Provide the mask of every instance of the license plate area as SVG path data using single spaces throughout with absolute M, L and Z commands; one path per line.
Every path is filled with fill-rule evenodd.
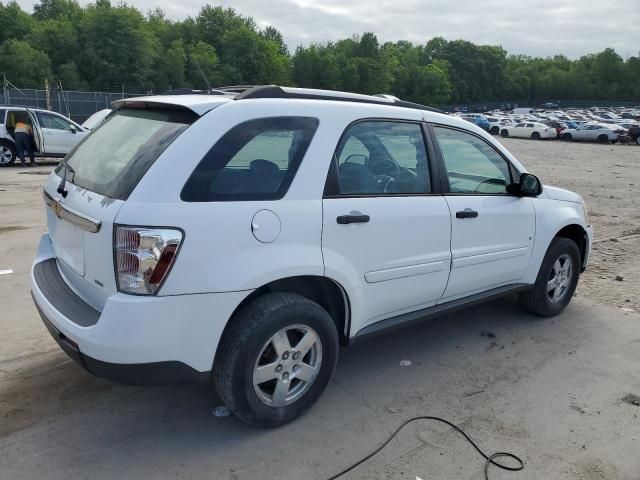
M 55 231 L 51 237 L 54 250 L 58 259 L 64 263 L 76 273 L 81 276 L 85 276 L 84 259 L 84 230 L 64 219 L 56 218 L 54 215 Z

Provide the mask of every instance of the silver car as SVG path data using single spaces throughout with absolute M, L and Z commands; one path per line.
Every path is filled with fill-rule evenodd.
M 600 143 L 609 143 L 618 141 L 620 135 L 625 135 L 626 131 L 618 126 L 603 124 L 588 123 L 580 126 L 574 129 L 566 129 L 562 131 L 561 139 L 568 141 L 578 140 L 579 141 L 596 141 Z

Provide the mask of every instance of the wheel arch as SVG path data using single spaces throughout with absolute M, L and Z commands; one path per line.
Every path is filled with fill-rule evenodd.
M 573 223 L 565 226 L 558 231 L 554 237 L 560 237 L 569 239 L 575 242 L 580 252 L 580 257 L 581 265 L 584 265 L 585 260 L 587 253 L 588 238 L 587 233 L 583 226 L 577 223 Z
M 350 323 L 350 303 L 346 291 L 342 285 L 329 277 L 313 275 L 303 275 L 282 278 L 272 281 L 254 290 L 242 300 L 233 312 L 222 333 L 221 342 L 239 311 L 254 300 L 268 293 L 281 292 L 287 292 L 296 293 L 317 303 L 325 309 L 334 321 L 342 345 L 348 344 Z

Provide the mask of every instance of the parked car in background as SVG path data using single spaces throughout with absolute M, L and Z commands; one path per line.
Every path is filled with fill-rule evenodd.
M 628 129 L 628 135 L 630 139 L 640 145 L 640 126 L 635 126 L 637 127 L 632 127 Z
M 461 118 L 476 125 L 486 131 L 490 131 L 490 123 L 485 115 L 474 113 L 470 114 L 466 113 L 461 115 Z
M 103 122 L 109 114 L 110 114 L 114 111 L 111 109 L 103 109 L 93 114 L 86 120 L 82 123 L 82 127 L 88 130 L 93 130 Z
M 526 122 L 524 123 L 520 123 L 514 126 L 505 127 L 501 129 L 500 134 L 503 137 L 530 138 L 535 140 L 556 138 L 556 129 L 542 123 L 534 122 Z
M 81 140 L 87 135 L 89 131 L 66 117 L 58 113 L 40 109 L 8 106 L 0 106 L 0 167 L 8 166 L 14 163 L 17 153 L 13 136 L 16 122 L 23 121 L 31 125 L 33 129 L 32 143 L 35 154 L 40 157 L 64 157 Z
M 507 118 L 503 118 L 487 117 L 490 125 L 489 128 L 489 132 L 494 135 L 498 135 L 502 127 L 512 126 L 516 123 L 514 120 Z
M 571 141 L 575 140 L 580 141 L 596 141 L 600 143 L 608 143 L 615 142 L 619 140 L 620 135 L 626 135 L 627 131 L 624 129 L 613 125 L 589 123 L 580 126 L 574 129 L 567 129 L 562 132 L 561 138 L 566 141 Z
M 548 125 L 556 130 L 556 138 L 560 138 L 561 136 L 561 132 L 567 128 L 568 128 L 567 124 L 563 122 L 560 122 L 553 120 L 546 122 Z

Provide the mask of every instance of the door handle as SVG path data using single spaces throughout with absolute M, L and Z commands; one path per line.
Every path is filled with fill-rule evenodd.
M 362 214 L 356 214 L 354 215 L 344 215 L 338 216 L 336 220 L 338 224 L 364 223 L 370 222 L 370 216 Z
M 474 210 L 468 208 L 464 210 L 456 212 L 456 218 L 461 219 L 470 218 L 474 218 L 478 217 L 478 212 Z

